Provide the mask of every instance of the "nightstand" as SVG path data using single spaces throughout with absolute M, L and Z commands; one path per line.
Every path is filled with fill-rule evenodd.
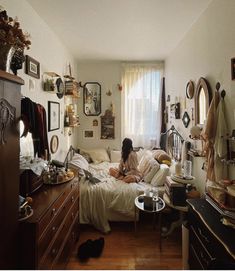
M 154 217 L 154 227 L 155 225 L 155 217 L 156 213 L 159 213 L 159 233 L 160 231 L 159 245 L 160 251 L 161 249 L 161 235 L 162 237 L 161 230 L 162 226 L 161 219 L 161 212 L 165 207 L 165 203 L 163 199 L 159 197 L 158 198 L 156 201 L 152 201 L 153 205 L 153 206 L 152 210 L 148 208 L 146 208 L 143 201 L 141 200 L 144 196 L 144 194 L 142 194 L 135 198 L 135 231 L 136 233 L 136 229 L 137 211 L 139 210 L 150 213 L 153 213 Z

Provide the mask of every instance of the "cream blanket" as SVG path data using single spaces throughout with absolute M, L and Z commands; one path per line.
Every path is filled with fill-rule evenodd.
M 126 183 L 120 180 L 117 180 L 108 174 L 109 167 L 118 167 L 117 163 L 112 163 L 104 162 L 96 165 L 92 164 L 89 165 L 89 171 L 102 182 L 96 184 L 92 184 L 84 178 L 82 177 L 80 181 L 80 223 L 85 224 L 91 224 L 101 231 L 105 233 L 109 232 L 111 229 L 108 221 L 111 220 L 114 215 L 121 217 L 121 221 L 134 221 L 135 209 L 134 200 L 138 195 L 143 194 L 146 188 L 151 188 L 151 185 L 143 182 L 137 183 Z

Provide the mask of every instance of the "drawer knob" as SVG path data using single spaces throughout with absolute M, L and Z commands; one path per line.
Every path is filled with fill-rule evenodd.
M 74 218 L 74 213 L 71 214 L 72 218 L 73 220 Z
M 52 213 L 55 217 L 57 213 L 56 211 L 56 208 L 54 208 L 52 209 Z
M 52 251 L 52 255 L 55 255 L 57 253 L 57 249 L 53 248 Z
M 56 227 L 54 225 L 52 228 L 52 231 L 55 231 L 56 229 Z
M 74 196 L 72 196 L 71 199 L 72 202 L 74 202 Z
M 202 238 L 208 243 L 209 243 L 209 239 L 203 234 L 201 229 L 199 227 L 198 230 Z

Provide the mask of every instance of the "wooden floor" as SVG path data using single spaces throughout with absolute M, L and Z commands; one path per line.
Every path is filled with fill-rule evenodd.
M 108 234 L 103 234 L 96 230 L 91 226 L 83 225 L 81 228 L 80 238 L 70 258 L 66 269 L 95 270 L 93 269 L 104 270 L 116 270 L 120 269 L 124 270 L 145 269 L 153 270 L 154 269 L 182 269 L 182 259 L 181 236 L 181 229 L 176 229 L 171 235 L 166 238 L 162 238 L 162 250 L 159 249 L 159 230 L 157 225 L 155 231 L 153 228 L 153 224 L 149 217 L 141 217 L 137 225 L 137 232 L 134 231 L 134 222 L 115 222 L 111 223 L 111 227 L 112 231 Z M 77 247 L 88 239 L 96 239 L 104 236 L 105 243 L 102 255 L 98 258 L 90 258 L 85 262 L 81 262 L 77 257 Z

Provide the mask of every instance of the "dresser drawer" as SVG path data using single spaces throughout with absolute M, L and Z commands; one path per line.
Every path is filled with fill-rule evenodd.
M 47 229 L 43 234 L 39 241 L 38 254 L 39 260 L 45 252 L 48 247 L 50 243 L 54 238 L 58 231 L 59 227 L 60 227 L 62 222 L 65 218 L 69 211 L 72 205 L 74 204 L 73 208 L 71 216 L 72 214 L 74 217 L 74 213 L 76 213 L 78 209 L 78 199 L 77 202 L 76 199 L 78 198 L 78 189 L 75 189 L 75 186 L 74 189 L 70 191 L 70 188 L 67 190 L 71 192 L 70 193 L 67 198 L 66 201 L 63 206 L 58 209 L 58 213 L 53 221 L 48 225 Z M 76 201 L 75 205 L 74 203 Z
M 74 222 L 76 217 L 78 216 L 78 198 L 74 203 L 72 207 L 69 211 L 65 217 L 64 215 L 64 220 L 61 225 L 55 239 L 53 241 L 51 237 L 51 239 L 52 243 L 51 243 L 47 252 L 42 261 L 43 262 L 42 264 L 43 268 L 50 269 L 53 262 L 58 254 L 62 244 L 65 240 L 65 237 L 68 233 L 69 229 Z
M 61 269 L 65 269 L 69 255 L 70 255 L 71 251 L 72 248 L 77 241 L 79 236 L 79 228 L 78 217 L 78 213 L 76 217 L 76 218 L 71 230 L 66 238 L 67 238 L 66 244 L 65 245 L 62 250 L 58 256 L 56 260 L 53 264 L 52 269 L 57 269 L 55 270 Z
M 76 190 L 78 195 L 78 186 L 77 181 L 70 182 L 72 183 L 68 185 L 60 196 L 52 205 L 48 210 L 47 212 L 39 222 L 38 225 L 38 235 L 40 239 L 40 237 L 50 223 L 58 216 L 60 207 L 64 204 L 63 203 L 68 195 L 73 191 L 75 196 L 76 194 Z
M 207 249 L 207 244 L 203 242 L 202 241 L 202 235 L 198 236 L 198 234 L 193 226 L 191 226 L 190 229 L 190 246 L 193 252 L 197 254 L 193 255 L 197 258 L 203 268 L 204 269 L 208 269 L 211 263 L 214 259 L 211 255 L 209 251 Z M 200 227 L 198 230 L 199 230 L 200 233 Z

